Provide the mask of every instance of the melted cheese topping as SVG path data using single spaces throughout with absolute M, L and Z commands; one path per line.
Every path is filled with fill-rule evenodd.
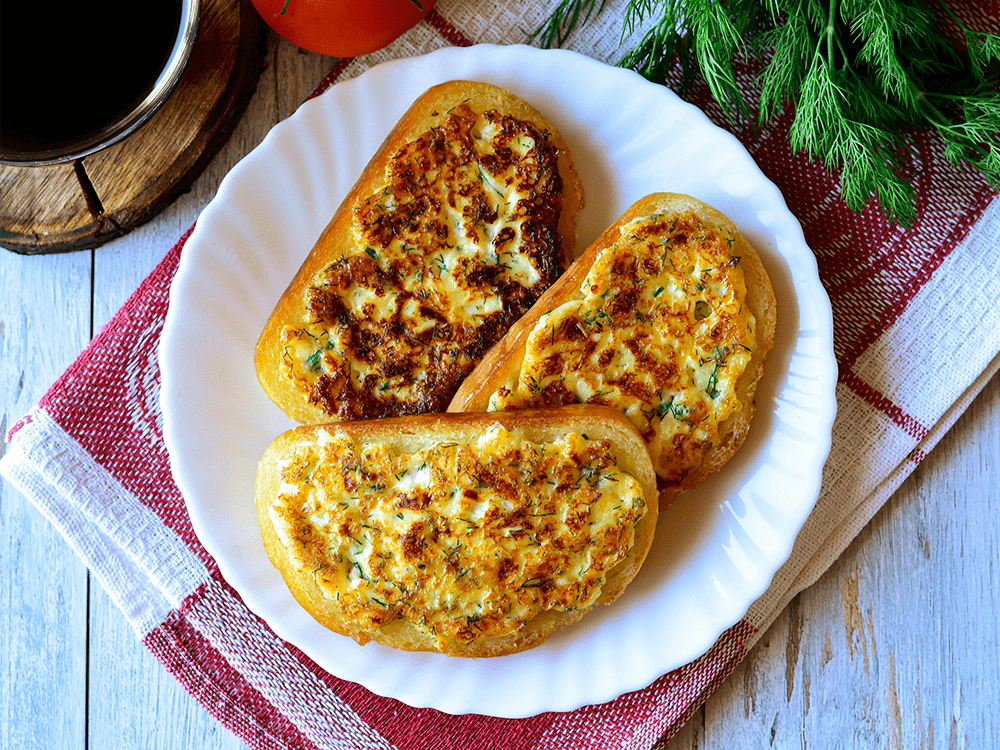
M 454 109 L 440 124 L 405 146 L 391 159 L 387 185 L 356 207 L 352 225 L 354 252 L 336 260 L 313 280 L 303 303 L 303 319 L 283 330 L 285 376 L 315 404 L 334 417 L 353 419 L 443 410 L 460 382 L 482 355 L 561 273 L 563 261 L 558 230 L 562 185 L 557 166 L 558 150 L 531 124 L 489 111 L 478 116 L 465 104 Z
M 676 218 L 653 216 L 635 220 L 623 229 L 620 239 L 598 256 L 580 289 L 582 296 L 544 314 L 527 339 L 525 359 L 517 382 L 491 395 L 490 411 L 560 403 L 588 402 L 613 406 L 627 414 L 648 442 L 658 475 L 675 484 L 702 463 L 705 453 L 718 439 L 720 423 L 742 407 L 736 393 L 737 381 L 749 362 L 755 343 L 755 318 L 743 303 L 747 291 L 739 258 L 732 254 L 733 238 L 718 234 L 692 213 Z
M 270 511 L 276 530 L 299 569 L 312 572 L 327 597 L 335 600 L 344 617 L 371 629 L 402 617 L 438 642 L 517 633 L 528 619 L 545 610 L 567 611 L 591 605 L 599 597 L 607 572 L 624 558 L 634 539 L 634 527 L 647 511 L 639 481 L 618 469 L 606 443 L 574 432 L 549 444 L 537 444 L 497 425 L 483 435 L 464 444 L 446 443 L 415 453 L 398 453 L 381 444 L 364 444 L 328 431 L 318 447 L 300 451 L 283 466 L 281 487 Z

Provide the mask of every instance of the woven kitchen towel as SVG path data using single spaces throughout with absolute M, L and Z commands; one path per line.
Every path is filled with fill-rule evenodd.
M 929 137 L 918 144 L 924 168 L 918 181 L 920 220 L 908 231 L 887 223 L 874 211 L 852 215 L 838 203 L 836 181 L 814 164 L 789 152 L 784 121 L 745 144 L 767 174 L 782 190 L 816 256 L 834 310 L 839 410 L 821 495 L 789 558 L 764 595 L 703 657 L 642 689 L 606 704 L 519 720 L 450 716 L 430 709 L 415 709 L 330 676 L 251 614 L 221 577 L 213 560 L 199 544 L 171 475 L 162 438 L 156 353 L 172 280 L 186 237 L 180 241 L 33 410 L 10 430 L 2 471 L 68 539 L 125 613 L 145 645 L 204 707 L 253 748 L 353 748 L 537 750 L 544 748 L 640 749 L 672 735 L 728 674 L 789 600 L 822 574 L 997 370 L 1000 356 L 1000 202 L 979 177 L 946 165 L 940 146 Z M 378 61 L 473 42 L 523 42 L 519 29 L 530 28 L 545 16 L 545 5 L 509 0 L 487 4 L 441 0 L 429 19 L 383 53 L 336 64 L 323 87 L 357 74 Z M 573 36 L 568 46 L 612 63 L 618 49 L 622 2 L 611 0 L 592 24 Z M 705 91 L 694 90 L 689 97 L 721 122 Z

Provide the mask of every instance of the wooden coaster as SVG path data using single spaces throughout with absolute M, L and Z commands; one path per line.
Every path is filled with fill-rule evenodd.
M 54 253 L 93 248 L 123 235 L 153 218 L 189 187 L 230 136 L 255 89 L 264 64 L 267 28 L 248 0 L 203 0 L 196 43 L 181 79 L 165 104 L 146 124 L 115 145 L 73 163 L 44 166 L 0 166 L 0 246 L 24 254 Z

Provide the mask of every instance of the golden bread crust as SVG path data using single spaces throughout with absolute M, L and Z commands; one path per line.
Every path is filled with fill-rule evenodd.
M 657 193 L 637 201 L 583 253 L 485 357 L 457 391 L 448 411 L 483 411 L 576 400 L 609 405 L 629 413 L 647 441 L 659 477 L 661 510 L 683 491 L 703 482 L 730 459 L 746 437 L 754 410 L 754 393 L 775 336 L 776 304 L 770 281 L 757 253 L 728 218 L 712 207 L 685 194 Z M 613 291 L 595 310 L 607 323 L 581 315 L 559 318 L 564 310 L 584 310 L 589 290 Z M 666 284 L 663 273 L 673 273 L 678 285 L 665 291 L 663 286 L 620 295 L 621 314 L 616 316 L 615 295 L 636 284 Z M 616 381 L 608 375 L 614 347 L 622 351 L 632 346 L 632 363 L 619 368 Z M 653 342 L 667 353 L 663 362 L 644 361 L 644 345 Z M 570 342 L 558 321 L 567 319 L 585 334 Z M 676 382 L 686 360 L 694 375 L 685 392 Z M 564 354 L 582 341 L 587 345 L 575 361 Z M 589 383 L 570 385 L 583 369 L 592 375 Z M 682 261 L 694 271 L 663 271 Z M 614 338 L 627 321 L 631 339 Z M 678 319 L 690 326 L 672 339 Z M 636 273 L 635 265 L 649 263 L 648 273 Z M 672 291 L 671 313 L 661 310 Z M 712 324 L 707 331 L 698 329 L 703 319 Z M 702 391 L 701 403 L 687 394 Z M 614 274 L 629 274 L 615 285 Z M 619 390 L 601 388 L 609 381 Z M 533 361 L 527 352 L 540 352 Z M 603 353 L 597 344 L 603 335 Z M 628 267 L 627 258 L 637 259 Z
M 494 414 L 439 414 L 297 427 L 278 437 L 261 458 L 256 488 L 256 503 L 262 538 L 269 557 L 301 605 L 325 627 L 363 643 L 375 641 L 401 650 L 435 651 L 455 656 L 482 657 L 509 654 L 539 645 L 555 630 L 576 621 L 597 604 L 615 601 L 637 573 L 651 546 L 657 516 L 656 479 L 643 442 L 631 422 L 607 407 L 580 405 Z M 290 467 L 313 447 L 348 439 L 374 453 L 387 449 L 395 455 L 420 454 L 456 444 L 477 446 L 485 474 L 498 467 L 489 453 L 482 450 L 481 436 L 499 426 L 541 446 L 562 445 L 568 434 L 584 435 L 588 445 L 610 451 L 615 469 L 606 485 L 616 491 L 620 480 L 643 494 L 636 501 L 640 510 L 616 523 L 629 524 L 621 539 L 632 538 L 627 552 L 619 549 L 625 542 L 608 542 L 614 555 L 598 586 L 578 608 L 555 592 L 557 606 L 530 611 L 526 620 L 489 628 L 485 616 L 475 628 L 462 628 L 458 633 L 435 631 L 402 604 L 394 616 L 378 619 L 386 602 L 365 606 L 378 612 L 374 614 L 348 606 L 349 589 L 340 577 L 332 584 L 329 572 L 334 563 L 320 558 L 332 556 L 337 540 L 313 544 L 300 527 L 282 527 L 282 493 L 290 494 L 295 470 Z M 422 581 L 418 587 L 441 586 L 430 598 L 452 596 L 452 605 L 462 597 L 445 574 Z M 427 538 L 404 540 L 403 553 L 431 546 L 447 524 L 442 521 Z M 410 480 L 402 470 L 390 481 L 397 483 L 387 491 L 404 493 L 404 484 Z M 453 562 L 449 547 L 445 560 L 421 558 L 430 569 Z M 500 597 L 493 578 L 480 578 L 476 585 L 492 586 L 490 597 Z M 358 536 L 360 530 L 339 523 L 343 534 Z M 321 481 L 319 469 L 309 466 L 309 481 Z M 525 550 L 537 549 L 538 539 L 524 539 Z M 368 557 L 362 579 L 374 578 Z M 398 578 L 391 584 L 401 589 L 410 581 Z M 391 506 L 390 521 L 401 506 Z M 536 526 L 531 533 L 540 535 L 542 526 Z M 595 562 L 598 551 L 587 552 Z M 602 522 L 596 516 L 588 524 Z
M 265 393 L 292 419 L 303 424 L 444 410 L 462 377 L 574 257 L 577 214 L 583 204 L 583 191 L 566 143 L 551 123 L 528 103 L 496 86 L 472 81 L 451 81 L 431 88 L 411 105 L 374 155 L 284 292 L 264 327 L 255 350 L 255 369 Z M 427 185 L 437 173 L 463 177 L 466 181 L 449 193 L 449 184 Z M 456 282 L 470 297 L 442 296 Z M 475 302 L 493 306 L 488 313 L 470 312 Z M 455 249 L 461 236 L 469 237 L 470 250 Z M 429 292 L 433 275 L 448 278 Z M 454 253 L 431 257 L 438 247 Z M 429 240 L 425 246 L 410 241 L 415 237 Z M 488 149 L 470 158 L 472 147 Z M 480 174 L 481 186 L 469 175 Z

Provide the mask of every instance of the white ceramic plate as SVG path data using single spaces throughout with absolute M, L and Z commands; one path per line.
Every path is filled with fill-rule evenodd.
M 831 310 L 800 228 L 779 194 L 736 140 L 663 87 L 573 52 L 479 45 L 383 64 L 309 102 L 277 127 L 224 180 L 187 243 L 173 286 L 160 351 L 165 436 L 172 467 L 199 538 L 252 611 L 331 673 L 417 707 L 515 718 L 602 702 L 647 685 L 661 675 L 700 656 L 764 592 L 817 499 L 835 408 Z M 542 110 L 566 138 L 584 183 L 587 205 L 581 216 L 579 240 L 584 247 L 638 198 L 655 191 L 685 192 L 706 201 L 730 216 L 758 249 L 773 281 L 780 311 L 777 342 L 758 392 L 758 412 L 746 445 L 718 477 L 682 498 L 660 518 L 656 548 L 625 595 L 533 650 L 508 657 L 474 660 L 400 652 L 374 645 L 362 647 L 321 627 L 296 603 L 266 558 L 257 528 L 252 494 L 257 462 L 271 440 L 293 424 L 263 395 L 254 375 L 252 351 L 263 324 L 290 278 L 383 138 L 412 101 L 429 86 L 453 78 L 479 79 L 506 87 Z

